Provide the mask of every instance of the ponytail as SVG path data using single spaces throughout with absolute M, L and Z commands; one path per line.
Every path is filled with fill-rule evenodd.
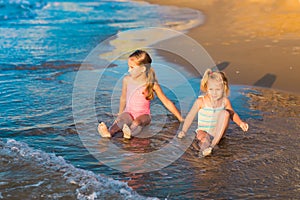
M 225 96 L 229 96 L 230 94 L 230 90 L 227 76 L 226 75 L 224 72 L 221 71 L 219 72 L 222 78 L 223 83 L 224 87 L 224 94 Z
M 204 74 L 201 81 L 200 88 L 202 92 L 206 93 L 207 91 L 207 84 L 209 77 L 210 74 L 212 74 L 212 70 L 211 69 L 207 69 Z
M 149 100 L 153 100 L 154 98 L 154 89 L 153 89 L 155 84 L 157 81 L 154 69 L 150 66 L 148 70 L 146 71 L 147 81 L 145 90 L 146 94 L 146 99 Z
M 151 100 L 154 99 L 154 86 L 157 81 L 154 69 L 151 66 L 152 60 L 150 56 L 146 51 L 142 50 L 137 50 L 133 52 L 129 57 L 134 57 L 137 59 L 136 61 L 138 65 L 142 65 L 145 66 L 146 70 L 146 78 L 147 76 L 145 92 L 145 97 L 147 100 Z

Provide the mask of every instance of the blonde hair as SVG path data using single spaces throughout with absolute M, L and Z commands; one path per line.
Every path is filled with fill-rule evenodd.
M 128 57 L 131 58 L 133 57 L 137 59 L 135 60 L 136 64 L 140 66 L 144 66 L 146 69 L 145 73 L 147 78 L 145 91 L 146 97 L 147 100 L 151 100 L 154 99 L 154 88 L 153 90 L 154 85 L 157 81 L 154 69 L 151 66 L 152 60 L 150 56 L 146 51 L 142 50 L 136 50 Z
M 220 81 L 223 85 L 224 92 L 224 96 L 229 96 L 230 92 L 228 81 L 228 79 L 225 73 L 221 71 L 212 71 L 211 69 L 207 69 L 204 74 L 202 78 L 200 88 L 202 92 L 207 93 L 207 88 L 208 80 L 213 80 Z

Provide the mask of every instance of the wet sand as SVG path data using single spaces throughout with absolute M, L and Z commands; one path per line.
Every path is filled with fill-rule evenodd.
M 300 92 L 300 80 L 298 76 L 300 73 L 300 46 L 299 42 L 300 36 L 300 2 L 297 0 L 288 0 L 284 1 L 276 0 L 247 0 L 243 1 L 233 0 L 212 0 L 208 1 L 188 0 L 166 0 L 162 1 L 154 0 L 146 0 L 147 2 L 164 5 L 171 5 L 196 9 L 200 10 L 206 17 L 205 24 L 192 29 L 186 34 L 202 45 L 214 60 L 216 64 L 225 63 L 224 70 L 228 75 L 231 84 L 238 84 L 271 88 L 296 93 Z

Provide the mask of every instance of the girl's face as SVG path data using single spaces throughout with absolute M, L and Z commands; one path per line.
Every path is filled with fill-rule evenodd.
M 128 59 L 128 64 L 129 68 L 128 71 L 132 78 L 136 78 L 143 74 L 145 72 L 145 68 L 146 67 L 137 65 L 136 60 L 137 59 L 133 57 Z
M 222 98 L 224 94 L 224 87 L 222 82 L 214 80 L 208 80 L 207 86 L 207 90 L 208 94 L 211 98 L 213 100 L 218 100 Z

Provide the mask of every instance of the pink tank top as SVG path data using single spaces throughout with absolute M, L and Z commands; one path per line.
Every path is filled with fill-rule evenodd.
M 133 117 L 134 119 L 141 115 L 145 114 L 149 114 L 150 116 L 150 100 L 146 100 L 144 93 L 143 95 L 145 88 L 145 86 L 143 86 L 132 84 L 128 84 L 127 86 L 127 90 L 126 103 L 125 112 L 129 112 Z

